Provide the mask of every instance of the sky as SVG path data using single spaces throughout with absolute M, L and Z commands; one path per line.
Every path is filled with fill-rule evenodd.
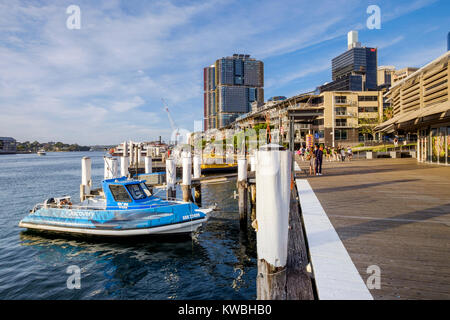
M 420 67 L 443 54 L 447 48 L 447 34 L 450 30 L 450 0 L 397 0 L 393 1 L 329 0 L 266 1 L 262 0 L 163 1 L 141 0 L 76 0 L 42 1 L 0 0 L 0 136 L 11 136 L 20 141 L 59 141 L 84 145 L 117 144 L 125 140 L 144 141 L 156 140 L 159 136 L 168 141 L 172 132 L 171 123 L 163 107 L 162 98 L 166 100 L 176 127 L 194 131 L 194 122 L 203 120 L 203 68 L 212 64 L 219 58 L 237 53 L 244 53 L 264 62 L 265 82 L 265 101 L 273 96 L 290 96 L 313 90 L 320 85 L 331 80 L 331 59 L 347 50 L 346 32 L 357 29 L 362 46 L 378 47 L 378 65 L 392 65 L 396 67 Z M 369 5 L 378 5 L 381 12 L 381 29 L 368 29 L 366 22 L 370 15 L 366 12 Z M 65 11 L 71 4 L 80 7 L 80 29 L 69 29 L 66 24 L 71 15 Z

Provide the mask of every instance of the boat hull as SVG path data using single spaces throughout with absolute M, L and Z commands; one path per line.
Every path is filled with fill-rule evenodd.
M 44 224 L 29 223 L 21 221 L 18 227 L 26 228 L 30 230 L 45 231 L 76 234 L 87 235 L 107 236 L 118 237 L 153 235 L 185 234 L 189 234 L 196 231 L 204 223 L 208 220 L 207 216 L 206 218 L 185 222 L 155 227 L 117 230 L 113 229 L 96 229 L 82 228 L 63 226 L 48 225 Z
M 127 236 L 181 234 L 195 232 L 202 224 L 208 220 L 208 214 L 213 210 L 204 208 L 202 209 L 191 203 L 159 201 L 155 200 L 152 206 L 140 209 L 104 210 L 62 208 L 46 207 L 34 210 L 25 218 L 19 222 L 19 227 L 40 231 L 61 232 L 65 233 L 110 236 Z

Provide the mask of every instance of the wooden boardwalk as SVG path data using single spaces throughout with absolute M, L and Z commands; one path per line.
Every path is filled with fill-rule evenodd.
M 417 164 L 416 159 L 377 159 L 375 160 L 361 160 L 343 163 L 337 162 L 324 162 L 323 176 L 308 176 L 304 173 L 297 176 L 307 179 L 340 238 L 363 280 L 368 278 L 367 268 L 373 264 L 381 268 L 381 288 L 369 290 L 375 299 L 450 299 L 450 167 L 425 164 Z M 301 168 L 306 170 L 308 163 L 297 161 Z

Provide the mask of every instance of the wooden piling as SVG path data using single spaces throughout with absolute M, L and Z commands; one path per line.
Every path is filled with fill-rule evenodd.
M 167 199 L 172 199 L 176 198 L 176 191 L 175 187 L 176 179 L 176 170 L 175 161 L 172 159 L 167 159 L 166 162 L 166 177 L 167 193 L 166 195 Z
M 191 157 L 189 153 L 182 158 L 183 173 L 182 182 L 181 188 L 182 186 L 183 202 L 187 202 L 191 201 L 192 197 L 191 185 L 192 179 L 192 166 Z
M 249 187 L 250 193 L 251 215 L 251 220 L 252 222 L 256 220 L 256 184 L 252 183 Z
M 301 221 L 299 204 L 295 188 L 291 188 L 291 151 L 257 151 L 256 187 L 256 213 L 258 265 L 257 286 L 257 299 L 264 300 L 307 300 L 314 299 L 311 279 L 306 269 L 308 262 L 308 256 Z
M 194 186 L 194 199 L 195 203 L 199 206 L 201 206 L 202 200 L 201 187 L 201 183 L 198 183 L 198 184 Z
M 240 223 L 241 227 L 245 227 L 247 223 L 248 199 L 248 193 L 247 186 L 248 188 L 247 179 L 247 161 L 244 157 L 244 159 L 238 159 L 238 178 L 237 182 L 238 194 L 239 198 L 238 203 L 240 219 Z
M 302 224 L 299 200 L 297 197 L 298 194 L 295 185 L 291 192 L 289 220 L 288 247 L 288 252 L 286 268 L 286 300 L 314 300 L 313 285 L 310 275 L 307 271 L 307 268 L 309 261 Z

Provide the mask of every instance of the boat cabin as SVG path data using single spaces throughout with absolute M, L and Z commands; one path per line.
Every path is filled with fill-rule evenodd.
M 154 198 L 143 180 L 130 180 L 124 176 L 120 178 L 102 180 L 102 186 L 106 201 L 106 205 L 107 209 L 112 209 L 134 207 L 143 205 L 150 200 Z

